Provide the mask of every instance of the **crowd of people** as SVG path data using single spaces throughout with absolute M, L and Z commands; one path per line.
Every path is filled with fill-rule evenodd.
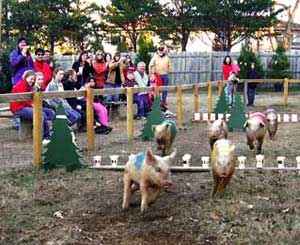
M 172 71 L 172 64 L 165 47 L 161 46 L 154 55 L 149 64 L 149 75 L 146 71 L 146 66 L 145 62 L 141 61 L 135 64 L 129 54 L 122 57 L 118 51 L 113 56 L 98 49 L 94 56 L 85 51 L 81 52 L 77 61 L 73 63 L 72 68 L 66 71 L 59 67 L 55 68 L 55 64 L 51 58 L 50 51 L 39 48 L 35 49 L 35 58 L 34 62 L 30 51 L 30 47 L 26 38 L 22 37 L 18 40 L 17 47 L 11 52 L 9 61 L 12 69 L 12 93 L 17 93 L 35 91 L 53 91 L 76 90 L 85 90 L 88 88 L 95 88 L 99 89 L 108 88 L 163 86 L 169 85 L 169 75 Z M 69 122 L 70 127 L 76 123 L 79 130 L 84 129 L 86 125 L 86 98 L 53 98 L 43 102 L 43 145 L 49 142 L 50 132 L 48 121 L 55 119 L 55 111 L 60 104 L 63 106 Z M 121 99 L 119 94 L 110 94 L 105 98 L 95 96 L 93 105 L 95 122 L 94 121 L 95 132 L 101 134 L 109 134 L 112 130 L 108 122 L 110 106 Z M 133 102 L 137 104 L 138 110 L 136 120 L 145 120 L 150 112 L 154 97 L 154 93 L 146 93 L 141 92 L 133 94 Z M 11 112 L 16 116 L 14 119 L 14 127 L 17 129 L 20 125 L 19 117 L 23 117 L 31 121 L 33 117 L 33 105 L 32 101 L 24 101 L 22 102 L 12 102 L 10 106 Z M 167 109 L 167 91 L 162 92 L 161 107 L 166 117 L 171 117 L 176 115 Z

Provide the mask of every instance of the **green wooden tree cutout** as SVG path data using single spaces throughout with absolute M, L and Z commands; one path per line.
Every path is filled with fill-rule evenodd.
M 228 102 L 225 91 L 225 88 L 223 88 L 222 92 L 218 99 L 217 103 L 214 109 L 214 113 L 222 114 L 229 113 L 230 111 L 230 109 L 228 105 Z
M 233 107 L 231 110 L 231 114 L 228 123 L 228 127 L 229 131 L 232 131 L 234 129 L 244 129 L 243 126 L 247 119 L 245 115 L 244 105 L 243 104 L 241 100 L 241 96 L 237 93 L 236 92 L 235 101 Z
M 160 103 L 160 96 L 157 96 L 154 100 L 151 111 L 147 118 L 147 122 L 145 123 L 144 127 L 140 136 L 141 137 L 143 141 L 145 141 L 153 139 L 154 135 L 153 131 L 152 130 L 152 125 L 161 124 L 165 119 L 163 114 L 161 110 Z
M 74 142 L 73 143 L 73 138 L 72 134 L 71 129 L 68 125 L 68 120 L 63 107 L 61 103 L 57 109 L 56 118 L 53 122 L 53 133 L 51 137 L 51 141 L 49 143 L 46 147 L 46 151 L 43 153 L 43 157 L 42 168 L 45 170 L 50 170 L 63 165 L 66 169 L 66 171 L 72 171 L 83 167 L 80 154 L 78 152 L 78 148 Z

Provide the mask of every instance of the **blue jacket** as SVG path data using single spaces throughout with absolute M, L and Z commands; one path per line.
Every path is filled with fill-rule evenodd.
M 26 57 L 23 56 L 18 46 L 10 53 L 10 65 L 12 69 L 12 82 L 13 86 L 16 85 L 21 78 L 23 74 L 26 70 L 30 70 L 34 71 L 33 61 L 31 56 L 29 52 L 28 52 Z

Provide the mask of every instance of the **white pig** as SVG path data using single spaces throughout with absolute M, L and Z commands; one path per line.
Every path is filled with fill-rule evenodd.
M 219 120 L 215 120 L 212 124 L 209 120 L 208 123 L 208 131 L 209 141 L 211 149 L 212 151 L 214 143 L 219 139 L 225 138 L 226 140 L 228 136 L 228 128 L 226 122 L 222 119 L 217 119 Z
M 128 161 L 125 166 L 124 175 L 124 190 L 123 203 L 122 205 L 123 209 L 128 209 L 132 195 L 139 187 L 141 192 L 141 212 L 144 212 L 147 208 L 149 202 L 154 202 L 159 196 L 162 190 L 170 188 L 172 186 L 171 175 L 169 167 L 174 162 L 177 150 L 174 148 L 171 154 L 167 156 L 161 157 L 153 154 L 151 150 L 147 150 L 146 152 L 142 152 L 137 154 L 131 154 Z M 150 195 L 149 188 L 153 188 L 154 192 Z
M 229 140 L 224 139 L 220 139 L 215 142 L 213 149 L 211 153 L 211 160 L 212 172 L 214 184 L 211 195 L 213 196 L 218 192 L 223 192 L 227 184 L 229 183 L 232 176 L 234 174 L 236 162 L 235 147 Z
M 267 120 L 264 114 L 259 112 L 258 112 L 251 114 L 251 115 L 244 125 L 245 129 L 246 127 L 247 143 L 248 147 L 249 145 L 250 150 L 254 150 L 256 143 L 257 153 L 260 154 L 262 150 L 262 146 L 267 128 L 266 126 L 267 124 Z
M 165 120 L 159 125 L 152 125 L 152 128 L 157 145 L 157 149 L 161 151 L 162 152 L 161 156 L 165 156 L 169 154 L 177 133 L 177 129 L 176 124 L 174 121 L 170 120 Z
M 267 121 L 267 128 L 269 135 L 269 136 L 271 140 L 274 140 L 274 138 L 278 128 L 278 118 L 277 113 L 275 109 L 269 109 L 264 112 L 264 113 L 266 117 Z

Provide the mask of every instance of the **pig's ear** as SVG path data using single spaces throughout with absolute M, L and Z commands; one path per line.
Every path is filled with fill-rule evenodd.
M 158 125 L 152 125 L 152 127 L 151 127 L 153 132 L 155 133 L 156 127 Z
M 169 166 L 173 163 L 175 158 L 177 154 L 177 149 L 175 148 L 174 147 L 170 155 L 163 157 L 163 159 L 167 161 Z
M 212 124 L 208 119 L 207 122 L 207 127 L 210 128 Z
M 152 149 L 148 149 L 146 152 L 146 164 L 150 165 L 154 165 L 156 163 L 156 159 L 151 150 Z
M 247 120 L 243 126 L 243 128 L 247 128 L 249 125 L 248 126 L 248 122 Z

